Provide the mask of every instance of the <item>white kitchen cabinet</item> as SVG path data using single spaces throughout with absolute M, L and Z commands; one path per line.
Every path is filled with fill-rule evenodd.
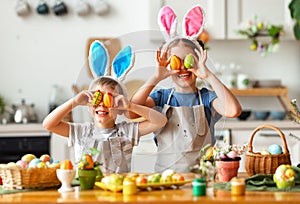
M 205 28 L 210 35 L 212 39 L 244 39 L 245 37 L 237 34 L 236 31 L 240 29 L 255 15 L 264 22 L 276 25 L 283 25 L 285 32 L 281 39 L 293 39 L 293 35 L 292 28 L 293 24 L 288 7 L 290 0 L 214 0 L 175 0 L 177 1 L 168 0 L 164 1 L 151 1 L 151 4 L 156 4 L 156 6 L 152 6 L 151 9 L 150 23 L 152 28 L 158 29 L 157 20 L 158 9 L 164 5 L 168 5 L 172 7 L 178 18 L 178 30 L 181 34 L 181 29 L 182 19 L 185 13 L 193 6 L 197 4 L 201 5 L 205 12 Z
M 257 15 L 257 16 L 262 22 L 266 22 L 275 25 L 283 25 L 284 27 L 285 33 L 282 37 L 282 39 L 292 39 L 293 35 L 292 28 L 293 24 L 288 7 L 290 0 L 241 0 L 227 0 L 227 39 L 239 39 L 242 37 L 237 35 L 235 31 L 241 28 L 243 24 L 252 19 L 253 15 Z
M 254 136 L 253 143 L 252 141 L 253 152 L 260 152 L 263 148 L 267 149 L 271 144 L 278 144 L 282 146 L 283 148 L 283 142 L 281 138 L 277 132 L 273 130 L 269 129 L 260 129 Z M 281 130 L 285 135 L 286 140 L 288 149 L 291 156 L 291 159 L 292 165 L 296 165 L 300 163 L 300 142 L 296 139 L 288 135 L 291 133 L 300 137 L 300 125 L 298 129 L 282 128 L 280 128 Z M 248 129 L 246 128 L 244 129 L 232 129 L 231 132 L 231 138 L 232 144 L 242 144 L 249 143 L 252 133 L 255 128 Z M 241 172 L 245 172 L 245 154 L 244 154 L 240 163 L 240 166 L 239 171 Z
M 224 39 L 225 37 L 225 20 L 226 22 L 225 13 L 225 0 L 204 0 L 200 1 L 190 0 L 179 1 L 165 0 L 165 5 L 170 5 L 168 6 L 172 7 L 176 14 L 178 19 L 178 32 L 181 33 L 182 29 L 183 18 L 187 11 L 195 5 L 198 4 L 202 7 L 205 13 L 205 23 L 204 27 L 209 33 L 213 39 Z

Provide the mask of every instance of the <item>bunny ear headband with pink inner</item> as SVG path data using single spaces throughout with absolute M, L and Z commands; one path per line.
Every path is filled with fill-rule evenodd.
M 196 5 L 190 9 L 185 15 L 183 19 L 182 34 L 181 38 L 182 37 L 192 40 L 196 40 L 203 30 L 205 19 L 204 11 L 203 10 L 200 6 L 201 5 Z M 177 17 L 175 13 L 172 8 L 168 6 L 165 6 L 160 9 L 160 11 L 158 15 L 158 23 L 166 41 L 171 41 L 174 39 L 179 37 L 176 32 L 177 28 Z

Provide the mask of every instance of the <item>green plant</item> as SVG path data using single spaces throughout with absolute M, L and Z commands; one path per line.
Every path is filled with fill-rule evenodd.
M 3 97 L 0 95 L 0 114 L 4 113 L 5 106 L 5 102 Z
M 98 162 L 93 160 L 93 156 L 98 154 L 101 152 L 95 148 L 90 148 L 89 152 L 85 153 L 81 156 L 81 159 L 77 165 L 78 169 L 87 170 L 98 169 L 97 167 L 102 164 Z
M 248 21 L 246 27 L 237 31 L 238 34 L 243 35 L 252 40 L 252 42 L 249 48 L 253 51 L 257 51 L 259 53 L 263 56 L 266 56 L 268 52 L 269 53 L 277 51 L 279 47 L 280 37 L 283 31 L 283 26 L 281 25 L 273 25 L 265 23 L 264 23 L 257 18 L 257 16 L 254 16 L 253 19 Z
M 290 11 L 291 17 L 291 18 L 295 20 L 295 23 L 293 29 L 295 38 L 298 40 L 300 40 L 300 0 L 292 0 L 289 5 L 288 7 Z

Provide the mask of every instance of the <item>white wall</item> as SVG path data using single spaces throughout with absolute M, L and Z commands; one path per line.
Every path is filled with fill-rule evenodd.
M 58 84 L 63 88 L 65 98 L 70 97 L 73 93 L 70 86 L 78 80 L 79 74 L 84 75 L 86 70 L 85 63 L 86 42 L 89 37 L 121 37 L 124 44 L 131 43 L 137 51 L 136 63 L 135 68 L 142 67 L 149 72 L 141 75 L 147 78 L 153 71 L 155 49 L 158 45 L 149 40 L 148 35 L 149 24 L 150 0 L 107 0 L 111 7 L 110 13 L 102 17 L 92 13 L 89 17 L 78 17 L 72 8 L 77 1 L 71 0 L 65 0 L 69 8 L 69 15 L 62 17 L 57 17 L 52 13 L 47 16 L 36 15 L 35 8 L 40 0 L 28 0 L 33 12 L 27 17 L 18 17 L 14 10 L 16 1 L 8 0 L 0 0 L 0 23 L 1 27 L 0 48 L 1 52 L 0 59 L 0 93 L 8 103 L 20 103 L 20 98 L 25 98 L 28 103 L 35 103 L 41 121 L 48 111 L 48 101 L 50 89 L 53 84 Z M 250 42 L 246 41 L 213 41 L 209 42 L 211 58 L 215 61 L 227 64 L 232 61 L 241 64 L 245 73 L 258 78 L 280 78 L 290 89 L 290 98 L 297 98 L 300 102 L 300 56 L 300 43 L 295 41 L 282 42 L 279 52 L 263 58 L 247 49 Z M 54 0 L 47 0 L 48 4 L 53 5 Z M 131 77 L 135 77 L 132 72 Z

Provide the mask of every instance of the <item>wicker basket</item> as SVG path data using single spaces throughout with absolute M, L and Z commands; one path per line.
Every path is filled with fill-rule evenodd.
M 60 181 L 58 179 L 56 175 L 56 168 L 24 168 L 17 166 L 10 167 L 5 164 L 0 164 L 0 175 L 2 178 L 3 185 L 3 189 L 7 190 L 18 189 L 33 189 L 51 187 L 58 186 L 60 185 Z
M 289 151 L 287 147 L 285 136 L 282 131 L 278 128 L 274 126 L 270 125 L 261 125 L 256 128 L 251 135 L 247 153 L 246 154 L 245 167 L 247 175 L 250 176 L 257 174 L 274 174 L 275 172 L 277 167 L 282 164 L 291 164 L 290 156 Z M 278 132 L 283 142 L 283 153 L 274 155 L 263 155 L 260 153 L 253 152 L 252 144 L 254 136 L 259 130 L 263 129 L 265 128 L 272 129 Z

